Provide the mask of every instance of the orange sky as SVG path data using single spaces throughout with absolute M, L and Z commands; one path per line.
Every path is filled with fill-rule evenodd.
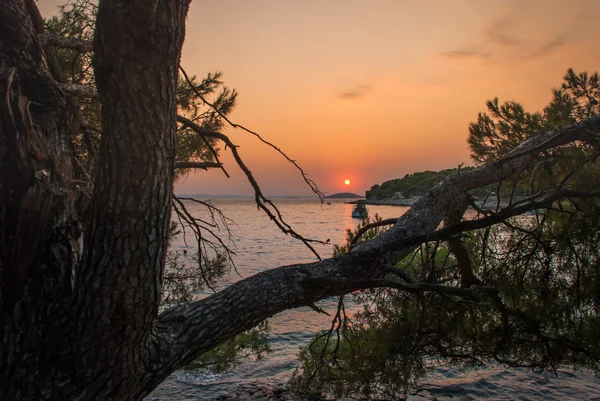
M 600 14 L 600 1 L 590 0 L 483 1 L 479 0 L 375 0 L 371 1 L 343 0 L 223 0 L 201 1 L 194 0 L 190 10 L 182 62 L 187 71 L 201 76 L 208 71 L 223 71 L 226 84 L 239 90 L 238 105 L 231 119 L 256 131 L 279 146 L 298 162 L 325 193 L 350 191 L 362 194 L 374 184 L 420 170 L 447 168 L 470 162 L 466 140 L 468 123 L 475 120 L 487 99 L 497 96 L 502 100 L 518 100 L 531 111 L 540 109 L 551 99 L 550 89 L 559 85 L 567 68 L 572 67 L 577 71 L 598 71 L 600 67 L 600 26 L 594 17 Z M 283 158 L 241 130 L 226 130 L 267 195 L 305 195 L 310 193 L 300 176 Z M 227 152 L 222 152 L 226 167 L 232 178 L 228 179 L 218 170 L 193 174 L 175 187 L 179 194 L 251 194 L 251 188 Z M 57 0 L 41 0 L 38 4 L 43 15 L 50 16 L 56 9 Z M 344 179 L 351 179 L 351 185 L 345 186 Z

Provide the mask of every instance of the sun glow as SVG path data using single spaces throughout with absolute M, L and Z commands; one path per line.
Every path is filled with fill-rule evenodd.
M 345 185 L 349 185 L 350 184 L 350 180 L 348 179 L 347 178 L 344 182 Z

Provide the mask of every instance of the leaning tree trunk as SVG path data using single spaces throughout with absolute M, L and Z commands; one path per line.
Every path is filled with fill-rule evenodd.
M 147 368 L 150 364 L 151 329 L 157 315 L 170 209 L 174 157 L 175 113 L 175 94 L 180 51 L 184 35 L 184 21 L 188 6 L 187 0 L 125 1 L 100 2 L 95 43 L 95 72 L 103 107 L 101 157 L 88 219 L 84 223 L 77 212 L 79 193 L 72 165 L 74 155 L 69 130 L 72 117 L 64 96 L 52 78 L 38 40 L 39 16 L 33 0 L 4 1 L 0 9 L 0 395 L 1 400 L 139 399 L 149 392 Z M 80 241 L 84 236 L 82 256 Z

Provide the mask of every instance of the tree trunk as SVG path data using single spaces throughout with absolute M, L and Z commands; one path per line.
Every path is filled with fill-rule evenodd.
M 78 256 L 76 240 L 82 230 L 74 212 L 74 204 L 78 194 L 72 183 L 72 158 L 71 141 L 67 134 L 70 116 L 63 96 L 48 72 L 28 11 L 23 2 L 4 2 L 0 10 L 0 50 L 2 62 L 0 73 L 0 319 L 0 373 L 0 398 L 8 400 L 17 399 L 43 399 L 51 382 L 60 378 L 67 342 L 60 328 L 69 326 L 69 300 L 72 294 L 72 269 L 77 263 Z M 44 369 L 40 367 L 53 365 L 57 368 Z
M 72 166 L 73 152 L 68 130 L 71 119 L 65 99 L 49 73 L 31 16 L 38 12 L 32 0 L 5 1 L 0 10 L 0 56 L 3 61 L 0 79 L 1 118 L 0 123 L 0 339 L 0 400 L 140 399 L 152 389 L 138 377 L 148 376 L 150 335 L 158 309 L 170 210 L 174 160 L 175 110 L 175 90 L 188 1 L 169 1 L 101 2 L 97 24 L 95 69 L 103 110 L 102 163 L 95 181 L 89 221 L 85 225 L 82 257 L 79 245 L 83 221 L 74 211 L 78 193 Z

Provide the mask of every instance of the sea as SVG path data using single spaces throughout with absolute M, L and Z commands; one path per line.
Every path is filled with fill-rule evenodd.
M 301 347 L 307 345 L 318 331 L 329 328 L 331 318 L 306 307 L 283 312 L 269 319 L 269 341 L 271 352 L 262 359 L 245 361 L 228 373 L 216 374 L 206 371 L 176 371 L 147 397 L 146 401 L 173 400 L 216 400 L 219 396 L 233 393 L 238 386 L 257 382 L 279 386 L 290 378 L 297 366 L 297 355 Z M 421 390 L 407 398 L 414 400 L 587 400 L 600 400 L 600 377 L 586 371 L 565 369 L 557 372 L 541 372 L 491 365 L 475 369 L 461 369 L 449 367 L 439 367 L 427 374 L 420 382 Z M 303 243 L 284 234 L 256 205 L 253 199 L 232 198 L 210 200 L 227 217 L 228 227 L 221 223 L 215 231 L 236 254 L 232 256 L 236 268 L 220 285 L 220 289 L 241 279 L 278 266 L 315 261 L 315 256 Z M 318 199 L 296 198 L 276 198 L 272 201 L 277 205 L 285 221 L 297 232 L 303 236 L 330 242 L 325 245 L 313 245 L 322 258 L 330 257 L 333 253 L 333 244 L 344 244 L 346 230 L 355 228 L 359 220 L 351 217 L 353 205 L 342 199 L 336 199 L 322 204 Z M 383 218 L 400 217 L 409 207 L 376 205 L 367 207 L 370 216 L 377 214 Z M 171 250 L 193 253 L 195 244 L 193 234 L 189 231 L 186 236 L 180 235 L 171 244 Z M 190 201 L 184 201 L 191 214 L 198 218 L 207 219 L 211 216 L 203 205 Z M 317 305 L 334 316 L 338 299 L 325 299 Z M 197 294 L 201 298 L 211 295 L 211 289 Z

